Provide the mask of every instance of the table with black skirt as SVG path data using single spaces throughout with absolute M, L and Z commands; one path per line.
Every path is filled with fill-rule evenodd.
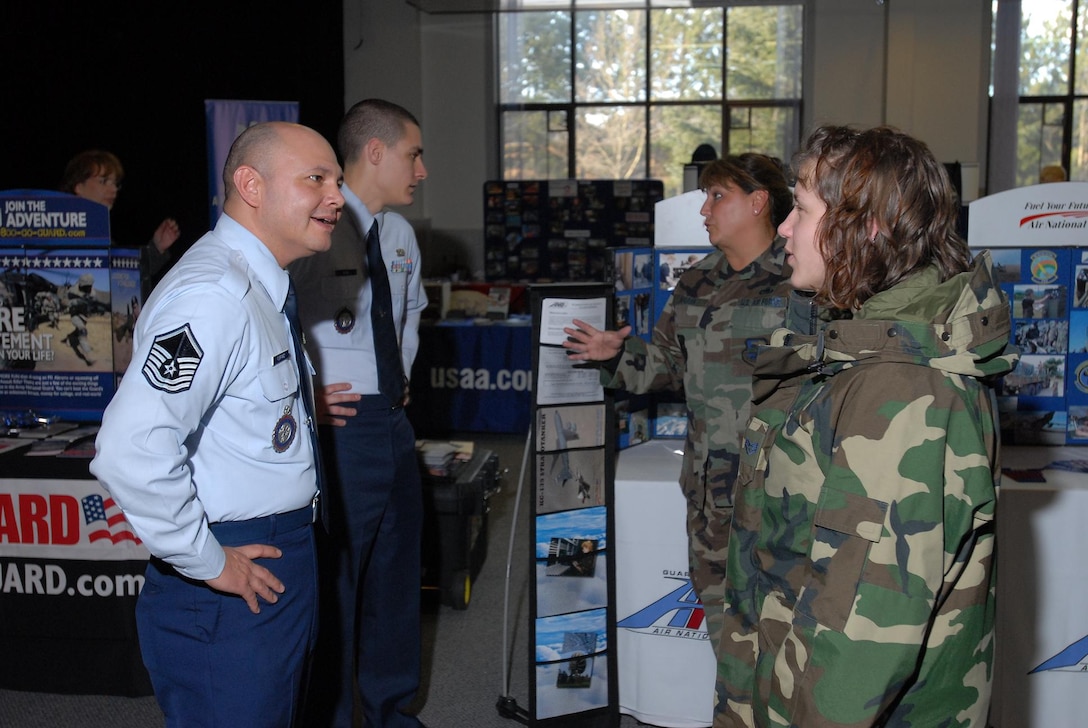
M 140 656 L 134 614 L 136 600 L 143 583 L 148 554 L 106 491 L 88 471 L 90 457 L 29 456 L 31 445 L 0 453 L 0 688 L 54 693 L 144 696 L 153 692 Z

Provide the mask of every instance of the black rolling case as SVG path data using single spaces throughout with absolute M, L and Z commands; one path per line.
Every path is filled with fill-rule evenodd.
M 486 557 L 488 541 L 488 498 L 500 489 L 499 457 L 489 449 L 477 449 L 469 460 L 452 464 L 447 475 L 433 475 L 421 464 L 424 503 L 423 558 L 423 588 L 439 590 L 442 603 L 458 610 L 466 609 L 470 601 L 472 585 Z

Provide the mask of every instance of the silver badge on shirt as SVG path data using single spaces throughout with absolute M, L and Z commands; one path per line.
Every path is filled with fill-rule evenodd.
M 298 424 L 292 413 L 291 406 L 284 407 L 284 413 L 276 423 L 273 431 L 272 440 L 273 449 L 278 453 L 285 452 L 289 447 L 295 438 L 298 428 Z
M 346 306 L 339 310 L 334 320 L 334 325 L 337 332 L 341 334 L 346 334 L 353 330 L 356 318 L 353 312 Z

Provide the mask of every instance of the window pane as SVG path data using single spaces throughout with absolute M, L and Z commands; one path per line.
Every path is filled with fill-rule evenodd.
M 1039 183 L 1039 173 L 1043 166 L 1062 163 L 1062 108 L 1061 104 L 1023 103 L 1019 105 L 1018 124 L 1018 138 L 1016 186 L 1033 185 Z
M 728 154 L 740 154 L 746 152 L 756 152 L 776 157 L 782 161 L 784 165 L 788 164 L 798 147 L 799 131 L 799 109 L 795 107 L 731 107 L 729 115 L 730 126 L 728 136 Z
M 546 179 L 565 178 L 569 176 L 568 161 L 568 135 L 565 111 L 508 111 L 503 114 L 503 179 L 509 180 L 528 179 Z
M 1020 95 L 1063 95 L 1069 93 L 1072 23 L 1071 0 L 1051 0 L 1047 2 L 1026 2 L 1022 4 L 1020 80 Z
M 728 3 L 693 3 L 689 0 L 518 0 L 515 7 L 521 11 L 497 14 L 504 179 L 573 177 L 615 179 L 662 178 L 670 196 L 683 191 L 683 167 L 701 142 L 737 150 L 754 149 L 788 159 L 799 144 L 804 2 L 773 5 L 752 2 L 726 8 Z M 730 123 L 726 98 L 742 102 Z M 766 106 L 750 107 L 752 99 Z
M 1088 38 L 1085 38 L 1085 33 L 1088 29 L 1088 0 L 1081 0 L 1078 7 L 1078 14 L 1077 27 L 1079 34 L 1075 63 L 1075 93 L 1079 95 L 1088 95 Z
M 571 100 L 570 12 L 525 12 L 521 13 L 501 13 L 496 16 L 500 25 L 499 38 L 500 92 L 501 103 L 538 103 L 553 102 L 566 103 Z
M 663 180 L 665 198 L 683 193 L 683 170 L 685 165 L 690 163 L 693 152 L 701 144 L 709 144 L 716 150 L 721 149 L 721 106 L 714 105 L 651 106 L 651 161 L 650 178 Z
M 1088 181 L 1088 100 L 1080 99 L 1074 101 L 1072 125 L 1073 134 L 1072 139 L 1070 166 L 1068 178 L 1073 181 Z
M 577 12 L 575 20 L 576 34 L 575 66 L 576 82 L 576 102 L 609 102 L 644 101 L 646 97 L 646 11 L 627 10 Z
M 644 107 L 585 107 L 578 110 L 575 133 L 577 147 L 575 174 L 578 179 L 640 179 L 646 177 L 646 132 Z
M 693 100 L 722 98 L 723 52 L 723 12 L 721 8 L 653 11 L 651 17 L 651 98 L 657 100 Z
M 803 11 L 799 4 L 767 7 L 733 7 L 728 9 L 727 22 L 727 99 L 797 99 L 801 98 Z

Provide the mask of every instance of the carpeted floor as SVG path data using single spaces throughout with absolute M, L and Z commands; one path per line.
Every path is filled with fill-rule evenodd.
M 507 470 L 502 490 L 490 498 L 487 557 L 472 589 L 468 609 L 455 610 L 441 604 L 437 591 L 425 591 L 423 615 L 424 660 L 422 689 L 416 703 L 420 719 L 431 728 L 515 728 L 521 722 L 501 715 L 495 705 L 501 697 L 508 697 L 518 709 L 528 708 L 529 651 L 527 646 L 528 610 L 527 494 L 523 492 L 519 502 L 516 493 L 526 438 L 522 435 L 485 435 L 477 433 L 459 436 L 455 439 L 473 439 L 477 446 L 497 452 L 501 469 Z M 60 695 L 0 690 L 0 727 L 9 728 L 161 728 L 164 719 L 153 698 Z M 632 728 L 640 723 L 628 716 L 621 716 L 618 728 Z M 516 524 L 514 542 L 507 580 L 512 524 Z M 504 603 L 509 600 L 509 611 L 504 613 Z M 514 518 L 517 500 L 518 518 Z

